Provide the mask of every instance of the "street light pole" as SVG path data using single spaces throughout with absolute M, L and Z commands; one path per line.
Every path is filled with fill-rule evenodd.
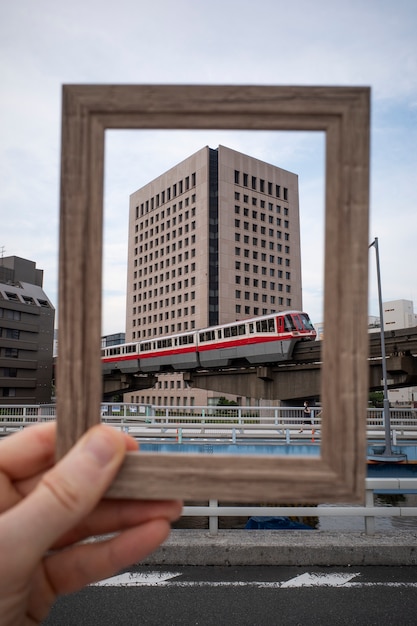
M 392 456 L 391 441 L 390 404 L 389 406 L 387 379 L 387 369 L 385 345 L 383 308 L 381 282 L 380 269 L 379 255 L 378 238 L 376 237 L 369 247 L 375 247 L 376 257 L 377 280 L 378 288 L 378 294 L 380 318 L 380 326 L 382 367 L 383 385 L 383 406 L 385 435 L 385 447 L 384 456 L 388 455 Z
M 407 456 L 404 454 L 392 452 L 391 437 L 391 430 L 390 409 L 388 395 L 387 370 L 387 362 L 385 347 L 384 325 L 383 308 L 381 284 L 378 241 L 376 237 L 369 247 L 375 247 L 376 256 L 379 308 L 380 313 L 381 341 L 382 374 L 383 378 L 383 407 L 384 421 L 385 443 L 385 449 L 383 454 L 377 454 L 369 456 L 370 459 L 381 462 L 402 462 L 407 460 Z

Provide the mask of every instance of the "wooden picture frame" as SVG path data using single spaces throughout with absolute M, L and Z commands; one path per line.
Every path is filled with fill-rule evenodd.
M 367 335 L 368 261 L 369 140 L 370 90 L 364 87 L 321 87 L 141 85 L 135 86 L 65 85 L 63 89 L 59 293 L 59 353 L 57 371 L 57 458 L 61 457 L 90 426 L 100 422 L 102 378 L 100 354 L 104 139 L 105 129 L 215 129 L 324 131 L 326 136 L 325 251 L 325 338 L 322 353 L 322 387 L 323 425 L 320 457 L 276 457 L 129 453 L 109 492 L 108 497 L 154 499 L 165 498 L 200 499 L 207 498 L 253 502 L 357 502 L 363 499 L 364 491 L 366 434 L 365 429 L 368 388 Z

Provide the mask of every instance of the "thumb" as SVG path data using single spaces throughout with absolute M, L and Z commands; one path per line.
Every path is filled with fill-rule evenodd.
M 124 435 L 110 427 L 99 425 L 89 430 L 76 444 L 63 459 L 43 476 L 34 491 L 6 514 L 14 517 L 9 526 L 12 530 L 12 536 L 9 540 L 15 539 L 16 557 L 21 550 L 24 561 L 36 563 L 61 535 L 73 527 L 93 510 L 108 488 L 116 474 L 124 458 L 126 447 Z

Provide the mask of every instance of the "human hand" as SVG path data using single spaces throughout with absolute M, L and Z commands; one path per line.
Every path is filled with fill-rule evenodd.
M 111 576 L 121 569 L 142 559 L 158 547 L 168 536 L 171 522 L 181 515 L 181 503 L 176 501 L 154 501 L 108 500 L 102 498 L 117 472 L 127 451 L 135 450 L 137 446 L 133 439 L 110 427 L 102 425 L 93 427 L 76 444 L 63 459 L 54 465 L 55 441 L 55 424 L 50 423 L 30 427 L 0 441 L 0 622 L 2 626 L 32 626 L 44 620 L 58 595 L 73 592 L 94 581 Z M 114 532 L 118 534 L 102 541 L 77 543 L 89 537 Z

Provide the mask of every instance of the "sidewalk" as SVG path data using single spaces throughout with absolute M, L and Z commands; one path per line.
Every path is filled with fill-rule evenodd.
M 210 535 L 208 530 L 176 530 L 172 531 L 168 541 L 141 563 L 156 565 L 269 565 L 316 566 L 417 565 L 417 531 L 395 531 L 391 533 L 377 533 L 371 536 L 361 533 L 349 532 L 345 533 L 324 531 L 266 530 L 220 530 L 217 535 Z

